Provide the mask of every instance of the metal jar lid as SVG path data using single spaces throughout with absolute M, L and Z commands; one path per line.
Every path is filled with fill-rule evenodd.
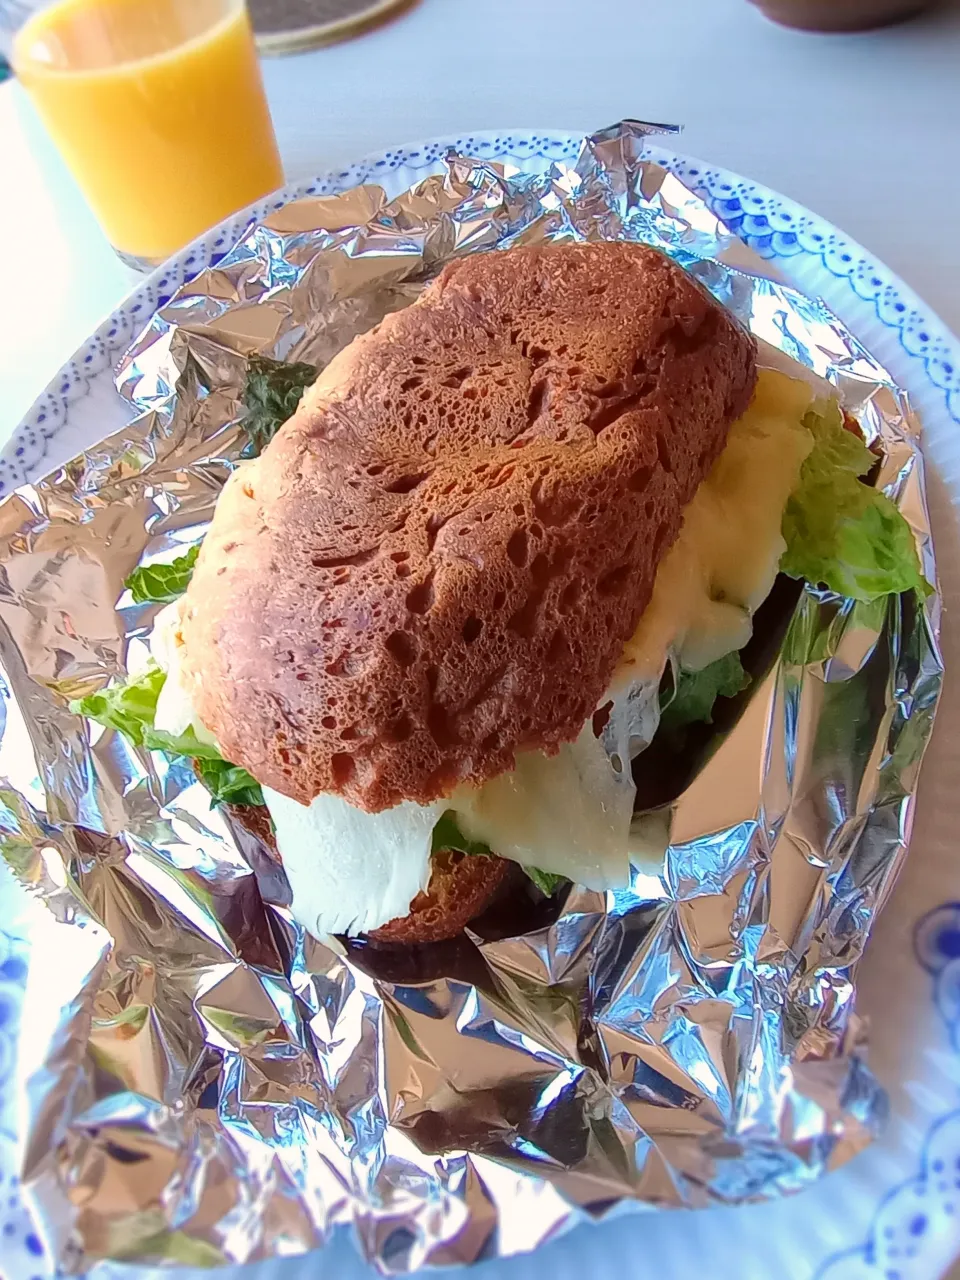
M 383 23 L 414 4 L 417 0 L 247 0 L 258 46 L 263 54 L 278 54 L 298 52 L 343 40 Z

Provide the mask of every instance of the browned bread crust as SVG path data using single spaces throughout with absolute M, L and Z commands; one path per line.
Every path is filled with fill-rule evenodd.
M 335 792 L 360 808 L 375 812 L 407 799 L 432 802 L 466 779 L 478 783 L 511 768 L 521 747 L 552 751 L 576 736 L 599 700 L 651 594 L 658 562 L 679 531 L 682 510 L 724 446 L 728 427 L 748 404 L 756 377 L 753 339 L 693 280 L 659 251 L 616 242 L 523 248 L 467 257 L 448 266 L 417 302 L 353 342 L 333 360 L 261 457 L 240 468 L 224 489 L 189 588 L 184 621 L 186 664 L 200 718 L 215 733 L 225 755 L 265 784 L 307 804 L 320 792 Z
M 489 906 L 516 865 L 496 856 L 467 855 L 459 851 L 443 850 L 433 854 L 431 876 L 427 890 L 414 898 L 407 916 L 390 922 L 368 935 L 377 942 L 407 945 L 443 941 L 460 933 L 467 924 Z
M 389 922 L 367 936 L 380 943 L 411 945 L 442 941 L 456 936 L 471 921 L 490 905 L 515 869 L 514 864 L 495 856 L 469 856 L 455 850 L 440 850 L 433 855 L 430 881 L 426 890 L 416 895 L 406 916 Z M 262 806 L 240 806 L 226 805 L 228 817 L 256 839 L 273 860 L 282 864 L 268 810 Z

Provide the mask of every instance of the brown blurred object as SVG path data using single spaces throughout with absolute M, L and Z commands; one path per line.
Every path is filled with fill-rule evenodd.
M 935 7 L 938 0 L 751 0 L 767 17 L 783 25 L 808 31 L 835 32 L 867 30 L 900 22 L 916 16 Z
M 351 38 L 385 22 L 414 5 L 418 0 L 246 0 L 259 49 L 266 54 L 279 54 L 297 52 Z

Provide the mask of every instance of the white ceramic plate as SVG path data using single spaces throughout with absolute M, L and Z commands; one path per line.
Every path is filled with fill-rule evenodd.
M 477 1280 L 657 1277 L 666 1280 L 872 1280 L 935 1280 L 960 1252 L 960 859 L 954 847 L 960 820 L 960 685 L 955 691 L 948 672 L 960 669 L 960 638 L 950 628 L 950 605 L 960 609 L 960 344 L 899 279 L 831 225 L 791 201 L 734 175 L 658 148 L 648 153 L 697 190 L 726 222 L 804 292 L 824 298 L 909 392 L 924 421 L 934 525 L 948 617 L 944 646 L 949 679 L 925 769 L 913 846 L 898 888 L 877 926 L 859 975 L 859 1007 L 872 1017 L 872 1065 L 890 1093 L 893 1115 L 885 1138 L 846 1167 L 793 1200 L 742 1208 L 624 1216 L 596 1228 L 582 1227 L 531 1256 L 476 1267 Z M 160 304 L 184 281 L 225 253 L 249 216 L 242 213 L 206 235 L 151 276 L 91 337 L 40 397 L 0 457 L 0 495 L 42 474 L 125 423 L 130 411 L 114 392 L 111 370 L 126 346 Z M 52 1276 L 52 1269 L 19 1201 L 14 1176 L 13 1055 L 34 908 L 0 869 L 0 1274 L 8 1280 Z M 441 165 L 448 148 L 536 171 L 577 154 L 578 136 L 548 132 L 439 139 L 380 155 L 284 191 L 251 212 L 258 214 L 305 194 L 334 193 L 364 181 L 378 182 L 393 196 Z M 228 1280 L 298 1280 L 369 1275 L 343 1237 L 319 1254 L 218 1273 Z

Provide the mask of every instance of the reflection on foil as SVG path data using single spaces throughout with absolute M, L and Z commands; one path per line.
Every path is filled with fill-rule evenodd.
M 0 825 L 6 861 L 51 907 L 50 938 L 36 950 L 34 975 L 22 1057 L 32 1066 L 22 1176 L 63 1269 L 80 1272 L 102 1259 L 208 1265 L 290 1255 L 320 1245 L 337 1223 L 353 1223 L 364 1253 L 388 1273 L 517 1252 L 625 1200 L 666 1207 L 740 1201 L 796 1190 L 862 1149 L 881 1123 L 885 1100 L 863 1062 L 863 1029 L 854 1011 L 853 969 L 907 847 L 919 764 L 940 691 L 937 596 L 920 609 L 910 597 L 868 608 L 807 588 L 800 597 L 774 663 L 736 723 L 675 802 L 636 819 L 633 885 L 608 895 L 571 889 L 561 910 L 477 923 L 457 941 L 400 952 L 311 940 L 290 918 L 281 874 L 248 861 L 190 771 L 79 722 L 66 704 L 142 658 L 156 607 L 133 603 L 122 582 L 137 563 L 197 541 L 243 442 L 238 424 L 246 358 L 255 353 L 322 364 L 355 335 L 408 302 L 450 257 L 518 243 L 572 237 L 630 237 L 666 247 L 767 342 L 837 386 L 883 457 L 880 479 L 915 528 L 928 578 L 935 579 L 915 425 L 888 376 L 822 306 L 764 277 L 764 268 L 676 178 L 641 158 L 647 127 L 628 123 L 586 139 L 578 162 L 532 178 L 460 157 L 391 203 L 375 186 L 293 204 L 253 227 L 221 262 L 184 287 L 152 320 L 120 366 L 117 387 L 141 413 L 130 426 L 0 507 L 2 655 L 9 691 L 0 757 Z

